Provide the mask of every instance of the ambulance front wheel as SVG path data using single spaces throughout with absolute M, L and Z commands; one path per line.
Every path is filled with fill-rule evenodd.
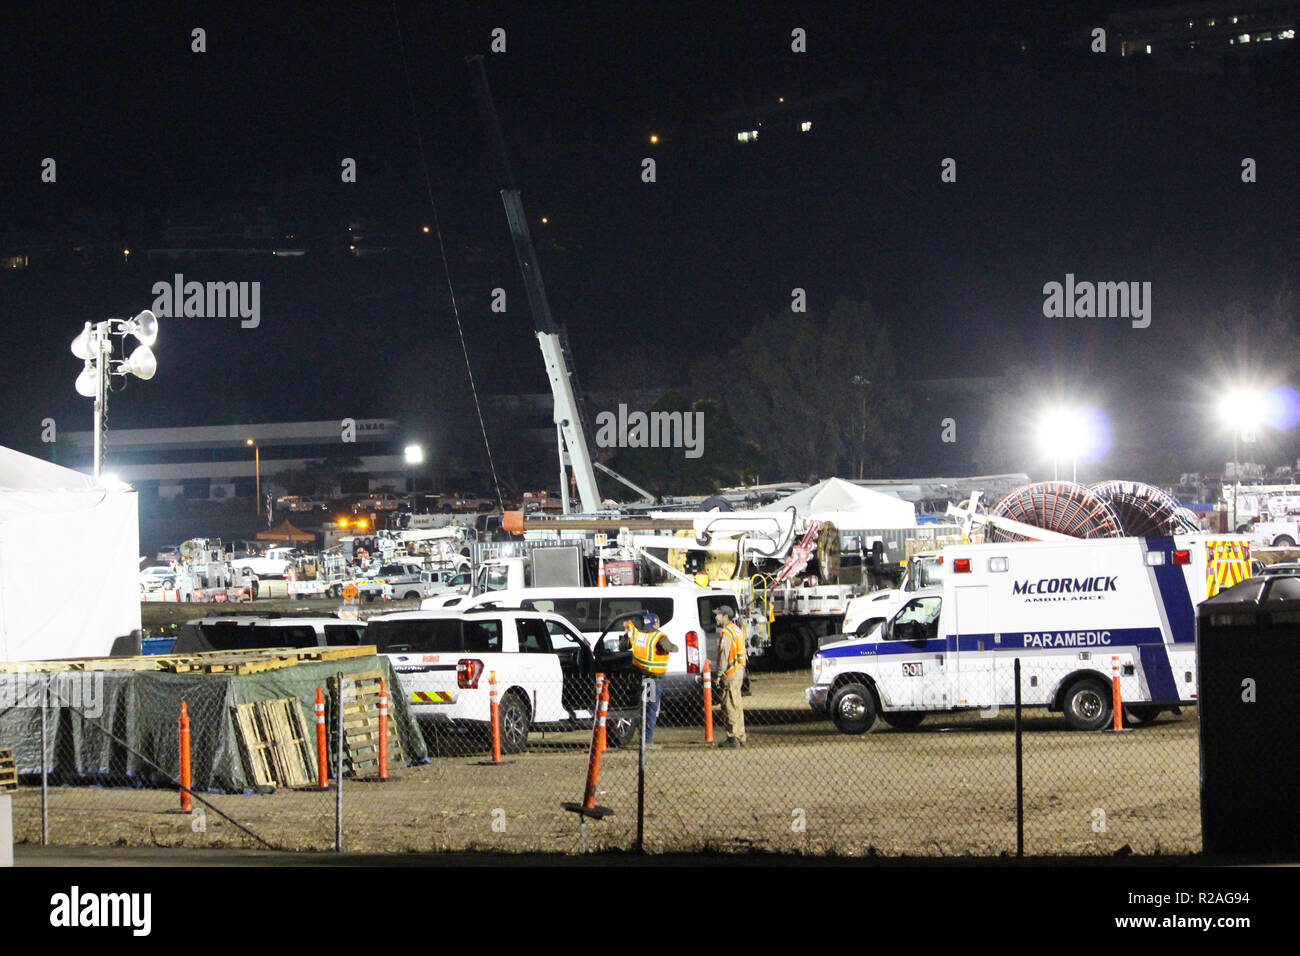
M 876 714 L 875 700 L 871 690 L 863 684 L 851 683 L 842 686 L 832 694 L 829 705 L 829 712 L 834 724 L 839 731 L 846 734 L 860 734 L 869 730 L 875 720 Z
M 1111 722 L 1111 691 L 1099 682 L 1089 679 L 1083 679 L 1071 686 L 1064 699 L 1063 709 L 1066 722 L 1071 729 L 1086 731 L 1100 730 Z

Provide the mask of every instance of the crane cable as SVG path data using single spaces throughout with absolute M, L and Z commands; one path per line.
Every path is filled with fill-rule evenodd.
M 493 483 L 500 508 L 504 512 L 505 506 L 477 390 L 445 249 L 444 239 L 432 188 L 428 164 L 423 142 L 410 72 L 408 67 L 396 0 L 393 3 L 394 20 L 403 68 L 428 199 L 432 214 L 454 317 L 470 383 L 473 400 L 492 476 Z

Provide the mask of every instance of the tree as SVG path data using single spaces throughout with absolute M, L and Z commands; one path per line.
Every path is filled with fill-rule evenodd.
M 727 358 L 722 375 L 713 377 L 711 393 L 716 396 L 747 438 L 762 448 L 765 460 L 762 477 L 810 480 L 838 473 L 878 475 L 898 458 L 900 428 L 906 404 L 893 376 L 894 359 L 887 330 L 869 302 L 840 299 L 821 322 L 808 315 L 791 313 L 773 315 L 754 328 Z
M 710 494 L 723 487 L 750 481 L 760 468 L 761 454 L 757 445 L 745 439 L 736 425 L 722 410 L 718 402 L 708 399 L 690 401 L 676 392 L 667 392 L 649 410 L 651 416 L 658 414 L 680 416 L 682 437 L 691 436 L 690 447 L 621 447 L 609 462 L 609 466 L 630 480 L 657 495 L 678 494 Z

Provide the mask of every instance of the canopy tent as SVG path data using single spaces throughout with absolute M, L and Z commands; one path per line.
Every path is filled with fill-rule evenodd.
M 116 646 L 131 647 L 140 630 L 138 505 L 136 493 L 125 485 L 104 486 L 86 475 L 0 446 L 0 660 L 13 661 L 108 656 Z
M 833 522 L 841 530 L 911 527 L 916 525 L 915 505 L 896 496 L 869 489 L 838 478 L 830 478 L 754 510 L 760 512 L 782 512 L 793 506 L 799 517 Z
M 280 541 L 314 541 L 316 536 L 311 533 L 302 531 L 292 524 L 289 520 L 285 519 L 279 525 L 265 531 L 261 531 L 256 534 L 257 540 Z

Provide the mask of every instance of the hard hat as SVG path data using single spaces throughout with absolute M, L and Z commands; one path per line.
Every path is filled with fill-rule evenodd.
M 660 621 L 658 615 L 653 612 L 647 611 L 643 617 L 643 623 L 646 629 L 651 629 L 658 628 Z

